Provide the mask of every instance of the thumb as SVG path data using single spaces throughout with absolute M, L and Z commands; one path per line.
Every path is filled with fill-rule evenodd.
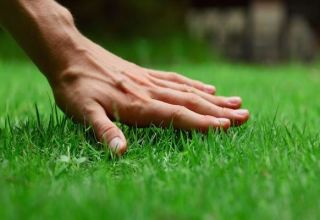
M 125 137 L 122 132 L 107 116 L 105 111 L 102 106 L 97 103 L 91 106 L 90 105 L 90 109 L 87 113 L 87 116 L 89 121 L 93 127 L 94 130 L 98 138 L 101 142 L 105 142 L 107 143 L 109 148 L 115 153 L 119 155 L 122 155 L 127 149 L 127 143 Z

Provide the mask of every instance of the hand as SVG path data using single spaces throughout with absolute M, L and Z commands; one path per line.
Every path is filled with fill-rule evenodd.
M 210 127 L 228 129 L 232 123 L 240 125 L 248 120 L 249 114 L 247 110 L 239 110 L 241 103 L 241 99 L 237 97 L 231 97 L 227 98 L 214 96 L 215 88 L 176 74 L 146 69 L 126 61 L 110 53 L 87 39 L 77 30 L 71 13 L 55 1 L 49 0 L 35 0 L 31 1 L 25 0 L 9 1 L 0 1 L 0 22 L 12 35 L 50 82 L 57 104 L 64 112 L 75 120 L 86 125 L 91 124 L 100 141 L 106 141 L 111 149 L 119 154 L 125 152 L 127 145 L 124 135 L 111 121 L 117 119 L 129 125 L 146 126 L 153 124 L 165 127 L 172 123 L 175 128 L 188 129 L 195 129 L 206 132 Z M 12 20 L 12 14 L 16 16 Z
M 241 102 L 240 97 L 223 97 L 213 96 L 215 88 L 177 74 L 146 69 L 126 61 L 112 54 L 90 41 L 86 39 L 82 42 L 82 47 L 69 63 L 68 68 L 55 75 L 59 76 L 51 83 L 57 104 L 62 110 L 76 121 L 87 124 L 91 124 L 99 140 L 106 141 L 111 149 L 120 155 L 127 150 L 126 140 L 122 132 L 111 120 L 117 119 L 128 125 L 145 126 L 152 124 L 165 127 L 171 124 L 176 128 L 185 129 L 196 129 L 203 132 L 207 131 L 210 127 L 228 129 L 233 123 L 240 125 L 248 120 L 249 114 L 247 110 L 240 110 Z

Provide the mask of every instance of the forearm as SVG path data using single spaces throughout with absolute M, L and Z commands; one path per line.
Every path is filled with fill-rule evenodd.
M 79 43 L 81 35 L 77 30 L 74 24 L 72 16 L 69 11 L 61 6 L 53 0 L 0 0 L 0 22 L 11 34 L 39 68 L 49 79 L 55 77 L 54 75 L 64 69 L 68 64 L 69 58 L 77 54 L 77 51 L 81 50 Z

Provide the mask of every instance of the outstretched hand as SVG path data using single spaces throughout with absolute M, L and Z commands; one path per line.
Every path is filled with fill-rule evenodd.
M 65 8 L 52 0 L 24 0 L 14 1 L 0 1 L 0 22 L 12 35 L 50 82 L 57 104 L 63 111 L 73 119 L 86 125 L 91 124 L 100 142 L 107 142 L 108 146 L 117 154 L 123 154 L 127 148 L 127 142 L 122 132 L 112 121 L 116 119 L 128 125 L 145 126 L 152 124 L 165 127 L 171 124 L 176 128 L 187 129 L 194 129 L 205 132 L 210 128 L 221 128 L 226 130 L 232 125 L 241 125 L 249 119 L 249 111 L 240 109 L 242 100 L 238 97 L 222 97 L 214 96 L 215 88 L 211 86 L 182 76 L 178 74 L 152 70 L 141 67 L 117 57 L 85 37 L 77 30 L 71 13 Z M 12 14 L 16 16 L 12 20 Z
M 249 110 L 240 109 L 242 101 L 239 97 L 226 97 L 214 96 L 215 91 L 214 87 L 185 77 L 179 74 L 146 69 L 124 60 L 114 55 L 87 39 L 83 39 L 81 50 L 68 61 L 68 65 L 62 72 L 54 74 L 58 77 L 50 82 L 58 105 L 64 112 L 78 122 L 92 125 L 97 136 L 101 142 L 106 142 L 111 149 L 118 154 L 123 154 L 127 148 L 126 139 L 122 132 L 112 121 L 117 120 L 129 125 L 146 126 L 153 124 L 164 127 L 172 124 L 176 128 L 189 130 L 194 129 L 205 132 L 210 128 L 222 128 L 226 130 L 232 125 L 241 125 L 249 119 Z

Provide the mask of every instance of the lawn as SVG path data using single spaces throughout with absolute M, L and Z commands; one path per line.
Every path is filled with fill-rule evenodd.
M 148 47 L 148 43 L 138 43 L 132 59 L 155 68 L 175 71 L 217 86 L 219 95 L 241 95 L 246 108 L 250 109 L 252 116 L 250 121 L 243 127 L 231 129 L 226 133 L 212 131 L 205 135 L 195 132 L 190 133 L 153 127 L 141 129 L 122 126 L 129 143 L 129 151 L 121 158 L 114 157 L 94 140 L 91 131 L 74 124 L 65 118 L 52 104 L 53 100 L 49 86 L 45 79 L 33 65 L 23 57 L 10 40 L 6 39 L 0 43 L 0 127 L 0 219 L 202 219 L 317 219 L 320 215 L 320 92 L 320 65 L 316 64 L 305 66 L 298 64 L 284 64 L 276 66 L 256 66 L 245 64 L 234 64 L 218 59 L 214 60 L 206 59 L 195 62 L 179 59 L 171 62 L 153 63 L 149 56 L 153 49 Z M 171 47 L 176 51 L 183 46 Z

